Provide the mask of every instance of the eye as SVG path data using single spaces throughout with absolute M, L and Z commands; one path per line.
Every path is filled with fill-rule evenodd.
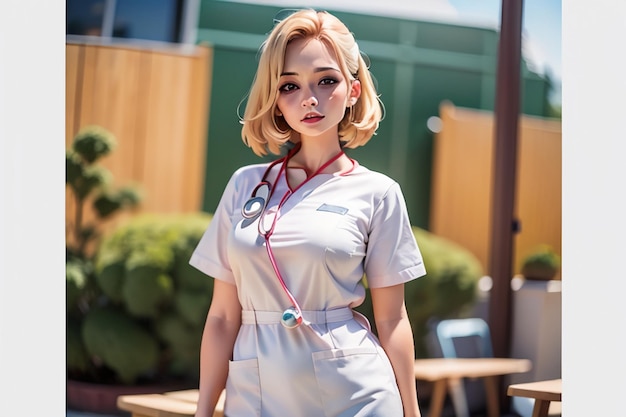
M 325 77 L 318 83 L 321 85 L 332 85 L 337 83 L 338 81 L 338 80 L 332 77 Z
M 294 91 L 298 88 L 297 85 L 296 85 L 292 83 L 284 83 L 279 89 L 280 92 L 284 92 L 286 93 Z

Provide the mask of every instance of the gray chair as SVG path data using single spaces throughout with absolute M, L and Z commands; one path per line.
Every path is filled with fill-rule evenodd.
M 482 318 L 463 318 L 461 319 L 447 319 L 436 324 L 435 331 L 437 341 L 443 358 L 482 357 L 493 357 L 492 341 L 488 324 Z M 464 380 L 459 383 L 453 383 L 448 387 L 456 417 L 470 417 L 470 411 L 479 410 L 484 410 L 486 402 L 486 395 L 482 381 L 474 380 Z

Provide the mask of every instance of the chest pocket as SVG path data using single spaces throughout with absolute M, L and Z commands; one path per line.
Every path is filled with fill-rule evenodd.
M 310 221 L 306 227 L 309 238 L 313 239 L 318 247 L 328 252 L 353 256 L 357 253 L 364 253 L 365 247 L 364 236 L 360 231 L 356 219 L 350 210 L 346 205 L 331 204 L 322 202 L 313 204 L 308 213 Z

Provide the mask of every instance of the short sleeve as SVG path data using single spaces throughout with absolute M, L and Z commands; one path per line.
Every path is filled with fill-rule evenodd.
M 398 183 L 394 182 L 387 191 L 383 198 L 375 209 L 371 224 L 364 267 L 369 288 L 378 288 L 400 284 L 425 275 L 426 271 L 421 254 L 412 230 L 403 194 Z
M 233 273 L 228 260 L 227 243 L 228 238 L 232 225 L 232 214 L 234 205 L 236 188 L 236 172 L 230 179 L 224 191 L 207 229 L 202 236 L 191 257 L 189 263 L 194 267 L 212 277 L 233 284 L 235 283 Z

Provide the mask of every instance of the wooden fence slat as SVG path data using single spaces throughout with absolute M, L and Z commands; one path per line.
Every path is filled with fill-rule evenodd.
M 184 149 L 187 144 L 187 133 L 186 114 L 190 111 L 186 85 L 189 79 L 188 58 L 178 59 L 169 55 L 154 53 L 149 87 L 151 98 L 148 104 L 148 112 L 161 123 L 150 123 L 147 127 L 147 135 L 148 140 L 144 153 L 144 175 L 143 182 L 148 189 L 154 190 L 159 189 L 165 191 L 149 196 L 150 200 L 149 204 L 167 211 L 173 210 L 184 197 L 180 192 L 181 178 L 178 174 L 185 171 L 185 156 Z M 154 164 L 155 161 L 167 161 L 167 169 L 163 169 L 164 165 Z
M 205 115 L 210 114 L 209 101 L 211 94 L 211 72 L 213 60 L 213 50 L 203 46 L 199 51 L 198 56 L 193 58 L 195 62 L 192 67 L 191 82 L 189 89 L 197 91 L 203 91 L 207 94 L 192 94 L 191 108 L 198 108 L 205 109 L 206 114 L 200 114 L 193 111 L 189 113 L 188 132 L 189 145 L 186 149 L 187 170 L 190 174 L 182 184 L 181 190 L 189 199 L 189 207 L 202 207 L 203 199 L 203 193 L 196 190 L 203 190 L 206 165 L 205 163 L 208 131 L 208 119 Z
M 443 129 L 436 136 L 433 148 L 433 176 L 430 231 L 459 243 L 476 255 L 486 271 L 490 261 L 491 221 L 491 205 L 493 177 L 493 116 L 491 112 L 456 107 L 450 103 L 443 103 L 440 108 Z M 516 194 L 516 213 L 521 225 L 521 231 L 515 235 L 513 261 L 514 274 L 518 272 L 523 257 L 538 244 L 550 244 L 560 255 L 561 249 L 561 125 L 560 121 L 522 115 L 519 126 L 520 132 Z
M 515 236 L 515 246 L 520 248 L 515 251 L 514 266 L 519 269 L 524 256 L 539 243 L 547 243 L 553 247 L 557 253 L 561 254 L 561 216 L 562 210 L 561 193 L 562 152 L 561 129 L 560 124 L 553 122 L 530 117 L 524 117 L 520 137 L 520 159 L 518 167 L 517 202 L 517 208 L 518 216 L 521 220 L 521 232 Z
M 77 125 L 77 119 L 76 104 L 82 83 L 82 75 L 81 56 L 83 47 L 79 45 L 67 45 L 66 52 L 66 97 L 65 101 L 66 105 L 65 117 L 66 129 L 66 135 L 65 139 L 66 147 L 70 145 L 75 133 Z

